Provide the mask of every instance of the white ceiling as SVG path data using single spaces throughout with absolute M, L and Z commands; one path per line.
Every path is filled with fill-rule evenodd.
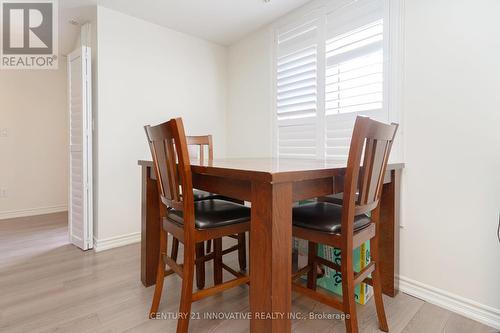
M 67 54 L 72 51 L 80 29 L 78 25 L 73 25 L 68 22 L 72 19 L 80 24 L 94 19 L 96 11 L 96 4 L 169 28 L 205 39 L 223 45 L 229 45 L 237 41 L 249 33 L 273 21 L 283 15 L 311 1 L 312 0 L 271 0 L 267 3 L 262 0 L 59 0 L 59 43 L 60 53 Z
M 269 23 L 290 11 L 303 5 L 311 0 L 271 0 L 267 3 L 262 0 L 134 0 L 100 0 L 99 3 L 105 7 L 136 17 L 182 32 L 224 45 L 229 45 L 255 30 Z

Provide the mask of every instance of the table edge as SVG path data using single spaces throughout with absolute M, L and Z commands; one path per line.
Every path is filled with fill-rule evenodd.
M 193 172 L 199 174 L 204 174 L 219 177 L 232 178 L 250 181 L 259 181 L 277 183 L 281 182 L 298 181 L 331 177 L 340 175 L 345 171 L 346 167 L 338 168 L 329 168 L 312 170 L 294 171 L 288 171 L 276 173 L 273 173 L 261 171 L 253 171 L 216 167 L 192 165 Z M 397 162 L 395 163 L 389 163 L 387 167 L 387 171 L 404 169 L 405 164 L 402 162 Z M 148 160 L 138 160 L 138 166 L 152 167 L 153 165 L 152 161 Z

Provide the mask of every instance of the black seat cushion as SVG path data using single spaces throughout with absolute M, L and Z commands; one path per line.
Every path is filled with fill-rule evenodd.
M 194 189 L 193 191 L 194 201 L 198 201 L 212 199 L 217 199 L 229 201 L 241 204 L 245 203 L 243 201 L 227 197 L 219 194 L 207 192 L 206 191 Z
M 293 225 L 300 227 L 320 231 L 322 232 L 340 234 L 341 232 L 341 222 L 342 206 L 326 202 L 316 202 L 298 206 L 293 208 Z M 357 231 L 367 226 L 371 223 L 371 218 L 364 214 L 355 217 L 354 222 L 354 230 Z
M 194 201 L 198 201 L 202 200 L 213 199 L 219 198 L 219 195 L 201 190 L 193 189 L 193 191 Z
M 324 196 L 318 199 L 319 200 L 321 201 L 333 203 L 338 205 L 342 205 L 343 201 L 343 192 L 340 192 L 340 193 Z
M 239 204 L 223 200 L 215 199 L 209 199 L 207 200 L 197 201 L 194 203 L 195 209 L 195 227 L 198 229 L 207 229 L 220 227 L 250 221 L 250 208 L 244 206 Z M 183 211 L 169 210 L 167 218 L 170 220 L 179 224 L 183 224 Z
M 326 196 L 321 197 L 319 201 L 321 201 L 333 203 L 338 205 L 342 205 L 343 203 L 343 197 L 344 193 L 343 192 L 339 192 L 341 193 L 338 193 Z M 359 193 L 356 193 L 355 198 L 356 202 L 358 199 Z

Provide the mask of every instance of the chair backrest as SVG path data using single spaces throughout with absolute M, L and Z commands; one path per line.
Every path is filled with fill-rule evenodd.
M 184 225 L 191 225 L 194 229 L 194 204 L 191 169 L 183 123 L 181 118 L 176 118 L 156 126 L 145 126 L 145 129 L 153 160 L 154 167 L 157 178 L 158 189 L 162 203 L 162 216 L 166 216 L 166 210 L 171 209 L 179 210 L 183 211 Z
M 398 126 L 397 124 L 387 124 L 376 121 L 366 117 L 358 116 L 355 123 L 348 158 L 346 174 L 344 180 L 344 200 L 342 228 L 344 232 L 344 217 L 347 230 L 352 230 L 352 225 L 354 216 L 372 211 L 378 206 L 380 200 L 386 168 L 392 145 Z M 357 199 L 355 193 L 358 192 Z
M 213 159 L 213 150 L 212 135 L 206 135 L 204 136 L 187 136 L 186 138 L 188 147 L 189 146 L 198 146 L 197 157 L 200 161 L 201 162 L 203 162 L 205 157 L 205 148 L 207 149 L 208 153 L 208 159 L 211 160 Z

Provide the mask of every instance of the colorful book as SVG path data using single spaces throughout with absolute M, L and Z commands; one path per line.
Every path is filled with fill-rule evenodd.
M 325 276 L 317 280 L 317 285 L 340 296 L 342 295 L 342 279 L 341 272 L 338 272 L 328 267 L 324 267 L 325 271 Z M 367 241 L 353 251 L 353 267 L 356 272 L 358 272 L 369 264 L 370 260 L 370 242 Z M 322 257 L 339 265 L 341 262 L 341 253 L 340 249 L 318 243 L 318 256 Z M 301 268 L 307 265 L 308 245 L 308 241 L 294 237 L 293 246 L 294 244 L 294 249 L 298 254 L 298 267 Z M 355 287 L 355 301 L 360 304 L 365 304 L 370 300 L 373 295 L 373 288 L 365 283 L 361 283 Z M 303 278 L 306 279 L 305 275 Z

